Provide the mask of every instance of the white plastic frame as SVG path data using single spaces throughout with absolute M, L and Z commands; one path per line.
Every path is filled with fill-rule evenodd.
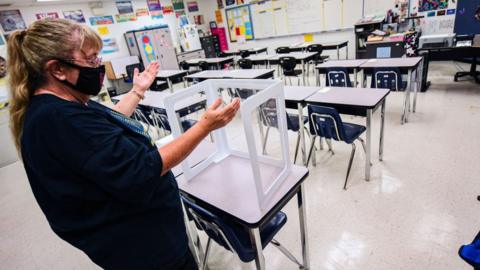
M 204 160 L 192 168 L 190 159 L 186 158 L 181 164 L 184 177 L 187 181 L 190 181 L 209 166 L 214 163 L 220 163 L 224 159 L 231 155 L 249 159 L 251 165 L 259 207 L 263 209 L 290 173 L 292 166 L 290 161 L 289 150 L 284 93 L 282 81 L 267 79 L 265 80 L 224 79 L 220 80 L 207 80 L 177 92 L 165 98 L 164 102 L 173 137 L 176 138 L 182 134 L 180 120 L 174 109 L 176 103 L 182 100 L 198 94 L 203 91 L 206 94 L 207 106 L 213 103 L 218 96 L 218 89 L 235 88 L 253 89 L 257 90 L 255 94 L 242 101 L 240 109 L 240 113 L 243 123 L 248 152 L 233 150 L 229 145 L 224 127 L 214 131 L 212 133 L 216 147 L 216 151 Z M 276 109 L 278 117 L 278 128 L 280 136 L 280 142 L 282 157 L 280 161 L 267 156 L 261 155 L 257 151 L 254 133 L 252 128 L 244 128 L 253 126 L 253 121 L 252 116 L 259 106 L 273 98 L 276 100 Z M 282 169 L 274 181 L 267 187 L 263 188 L 259 163 L 277 167 Z

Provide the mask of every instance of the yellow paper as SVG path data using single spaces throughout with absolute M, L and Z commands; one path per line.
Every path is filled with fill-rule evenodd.
M 218 24 L 223 23 L 223 19 L 221 10 L 216 10 L 215 13 L 216 21 Z
M 313 42 L 313 34 L 304 34 L 304 42 Z
M 109 30 L 107 26 L 101 26 L 97 28 L 97 30 L 99 34 L 100 35 L 102 36 L 107 35 L 109 34 Z

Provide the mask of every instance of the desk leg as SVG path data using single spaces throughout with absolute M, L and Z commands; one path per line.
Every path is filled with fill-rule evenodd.
M 345 45 L 346 51 L 346 60 L 348 60 L 348 42 L 346 46 Z
M 337 59 L 340 60 L 340 47 L 338 46 L 336 46 L 337 52 Z
M 303 74 L 303 86 L 306 86 L 306 76 L 305 61 L 303 60 L 302 59 L 301 63 L 303 71 L 302 74 L 303 72 L 302 76 Z
M 384 134 L 385 116 L 385 112 L 386 100 L 384 99 L 382 103 L 381 112 L 381 125 L 380 134 L 379 153 L 379 161 L 383 161 L 383 157 L 384 139 Z
M 419 73 L 419 68 L 423 66 L 423 57 L 421 61 L 415 71 L 415 78 L 416 78 L 414 94 L 413 105 L 413 113 L 417 112 L 416 111 L 416 107 L 417 95 L 419 86 L 419 82 L 421 79 L 421 74 L 419 79 L 419 77 L 420 71 Z
M 407 118 L 409 107 L 409 100 L 411 84 L 412 72 L 410 68 L 408 72 L 407 85 L 404 96 L 404 102 L 403 111 L 401 119 L 401 124 L 408 122 L 408 116 Z
M 204 253 L 201 244 L 197 231 L 190 226 L 191 225 L 187 216 L 186 211 L 182 203 L 182 207 L 184 215 L 184 219 L 188 241 L 189 247 L 197 264 L 199 266 L 203 264 Z
M 173 91 L 174 91 L 172 82 L 170 78 L 167 78 L 167 83 L 171 93 L 173 93 Z
M 320 77 L 319 70 L 315 68 L 315 74 L 316 82 L 316 86 L 320 86 Z
M 365 168 L 365 179 L 366 181 L 370 181 L 371 158 L 371 127 L 372 109 L 368 109 L 367 111 L 366 124 L 366 149 Z
M 358 71 L 357 73 L 357 68 L 354 68 L 354 87 L 357 87 L 357 83 L 358 85 L 357 80 L 357 75 Z
M 253 228 L 255 229 L 250 229 L 250 238 L 252 243 L 252 247 L 255 252 L 255 259 L 256 269 L 259 270 L 265 270 L 265 260 L 263 254 L 263 249 L 260 235 L 259 228 Z
M 302 153 L 302 159 L 303 165 L 307 166 L 306 161 L 306 155 L 305 136 L 303 118 L 303 105 L 300 103 L 298 103 L 298 109 L 299 125 L 300 131 L 299 129 L 300 135 L 300 141 Z
M 301 242 L 302 247 L 303 267 L 304 270 L 308 270 L 310 267 L 309 244 L 308 246 L 307 220 L 306 217 L 306 201 L 305 197 L 304 184 L 302 183 L 299 190 L 297 194 L 298 206 L 300 226 Z

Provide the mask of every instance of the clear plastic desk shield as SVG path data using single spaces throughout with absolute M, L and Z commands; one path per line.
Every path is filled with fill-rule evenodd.
M 194 182 L 197 175 L 208 170 L 210 165 L 224 161 L 232 156 L 244 158 L 249 161 L 250 168 L 244 168 L 252 171 L 253 179 L 246 179 L 246 181 L 253 181 L 260 209 L 264 209 L 269 201 L 291 172 L 292 165 L 290 161 L 285 104 L 283 85 L 280 80 L 245 80 L 225 79 L 223 80 L 207 80 L 177 92 L 165 98 L 165 107 L 172 130 L 172 134 L 174 138 L 181 136 L 184 131 L 181 128 L 181 120 L 175 110 L 175 104 L 196 95 L 203 95 L 207 101 L 207 109 L 220 95 L 226 100 L 224 92 L 229 91 L 234 93 L 237 89 L 251 89 L 251 95 L 242 100 L 239 115 L 246 145 L 241 150 L 235 149 L 231 145 L 225 130 L 230 125 L 212 132 L 213 142 L 215 150 L 198 164 L 193 164 L 191 158 L 186 158 L 181 164 L 184 180 Z M 278 130 L 280 152 L 275 158 L 264 154 L 257 146 L 263 144 L 263 137 L 260 141 L 255 135 L 256 127 L 261 122 Z M 274 174 L 268 174 L 268 180 L 261 179 L 267 175 L 262 173 L 262 168 L 274 168 Z M 267 123 L 273 114 L 275 123 Z M 232 170 L 232 175 L 241 173 Z M 225 175 L 225 182 L 229 179 L 229 175 Z M 266 110 L 269 116 L 265 116 Z

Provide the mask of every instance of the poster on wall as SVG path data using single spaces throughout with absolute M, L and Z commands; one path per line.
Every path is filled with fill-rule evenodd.
M 223 18 L 221 10 L 216 10 L 215 13 L 215 19 L 218 24 L 224 23 L 223 22 Z
M 204 18 L 203 15 L 194 15 L 194 21 L 196 25 L 202 25 L 206 22 L 204 22 Z
M 149 12 L 147 8 L 140 8 L 135 10 L 137 11 L 135 12 L 137 17 L 149 16 Z
M 163 14 L 167 14 L 175 12 L 174 11 L 173 6 L 165 6 L 162 8 Z
M 109 34 L 110 32 L 109 33 L 109 28 L 106 26 L 101 26 L 97 28 L 97 33 L 98 31 L 99 35 L 104 36 Z
M 235 0 L 226 0 L 226 6 L 230 6 L 235 4 Z
M 131 1 L 116 1 L 116 4 L 119 14 L 125 14 L 132 13 L 134 12 L 133 8 L 132 3 Z
M 5 34 L 7 34 L 13 31 L 21 29 L 26 29 L 26 25 L 19 10 L 3 10 L 1 11 L 0 12 L 0 23 L 2 27 Z
M 162 11 L 150 11 L 151 18 L 154 19 L 161 19 L 163 18 L 163 14 Z
M 224 8 L 223 0 L 217 0 L 217 8 L 220 9 Z
M 161 5 L 159 0 L 147 0 L 147 4 L 149 11 L 161 11 L 162 9 Z
M 182 17 L 180 16 L 184 16 L 186 15 L 185 10 L 175 10 L 175 14 L 177 18 Z
M 5 45 L 5 42 L 2 36 L 0 34 L 0 46 Z
M 73 10 L 71 11 L 63 11 L 64 18 L 67 19 L 72 20 L 79 23 L 84 23 L 86 22 L 82 10 Z
M 435 10 L 447 9 L 448 7 L 448 1 L 450 0 L 419 0 L 419 6 L 418 8 L 419 12 L 423 12 Z
M 101 40 L 103 41 L 103 47 L 101 51 L 101 54 L 109 54 L 114 53 L 119 51 L 119 48 L 115 38 L 105 38 Z
M 43 19 L 50 18 L 54 19 L 55 18 L 59 18 L 59 16 L 57 12 L 48 12 L 44 13 L 36 13 L 36 16 L 37 20 L 41 20 Z
M 226 18 L 231 42 L 235 42 L 238 40 L 250 40 L 254 39 L 254 35 L 250 9 L 249 5 L 242 6 L 231 8 L 226 10 Z
M 241 5 L 246 3 L 245 2 L 244 0 L 237 0 L 237 5 Z
M 191 1 L 187 2 L 187 7 L 189 12 L 195 12 L 199 11 L 199 9 L 197 1 Z
M 172 0 L 173 8 L 175 10 L 184 10 L 185 8 L 185 6 L 183 0 Z
M 114 22 L 113 16 L 109 16 L 111 15 L 107 16 L 100 16 L 90 17 L 89 20 L 91 25 L 93 26 L 98 25 L 102 25 L 113 24 Z
M 116 13 L 115 18 L 118 24 L 119 23 L 131 21 L 136 21 L 137 19 L 136 15 L 134 14 L 117 14 Z

